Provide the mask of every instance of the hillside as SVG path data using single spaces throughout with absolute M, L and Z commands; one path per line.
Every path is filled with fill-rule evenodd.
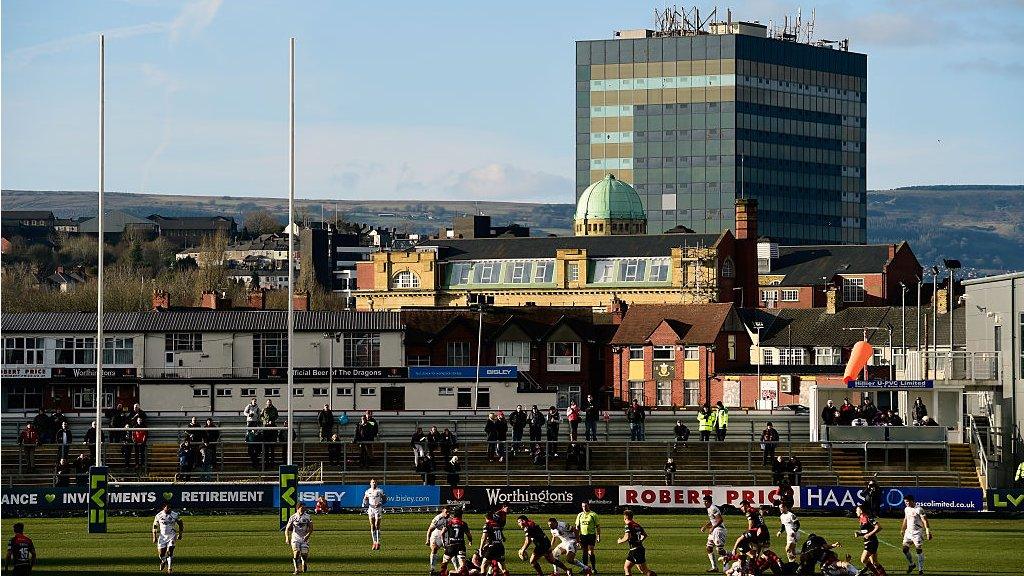
M 941 258 L 958 258 L 975 273 L 992 273 L 1024 269 L 1024 186 L 969 186 L 930 186 L 871 191 L 868 196 L 869 238 L 870 242 L 892 242 L 908 240 L 925 266 L 937 262 Z M 401 201 L 343 200 L 336 201 L 297 200 L 298 212 L 319 219 L 322 209 L 329 215 L 337 208 L 346 220 L 398 227 L 403 230 L 433 233 L 459 215 L 481 213 L 491 215 L 495 224 L 515 222 L 533 227 L 533 234 L 569 234 L 573 208 L 570 204 L 452 201 Z M 232 216 L 241 223 L 244 214 L 261 208 L 282 214 L 286 209 L 285 199 L 224 196 L 220 197 L 109 193 L 106 198 L 108 205 L 141 216 L 157 213 L 168 215 L 193 215 L 220 214 Z M 49 209 L 62 218 L 95 215 L 96 192 L 62 191 L 5 191 L 1 197 L 3 209 Z

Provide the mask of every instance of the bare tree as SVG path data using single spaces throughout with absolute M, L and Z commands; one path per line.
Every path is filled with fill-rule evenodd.
M 264 209 L 260 209 L 246 214 L 244 218 L 243 225 L 250 235 L 255 236 L 271 233 L 278 233 L 282 231 L 283 227 L 276 217 L 275 217 L 268 211 Z

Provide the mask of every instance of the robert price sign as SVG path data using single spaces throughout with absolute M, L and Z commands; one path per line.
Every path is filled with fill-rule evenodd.
M 702 500 L 705 495 L 711 495 L 714 504 L 736 506 L 743 500 L 748 500 L 757 505 L 773 505 L 779 502 L 778 488 L 771 486 L 655 486 L 634 485 L 619 487 L 619 501 L 622 506 L 657 508 L 705 508 Z M 794 507 L 801 507 L 800 487 L 794 487 Z

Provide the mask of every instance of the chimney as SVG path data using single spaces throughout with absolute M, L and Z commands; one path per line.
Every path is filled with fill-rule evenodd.
M 293 296 L 293 308 L 297 311 L 306 311 L 310 310 L 310 300 L 308 292 L 296 292 Z
M 169 293 L 164 290 L 154 290 L 152 294 L 152 310 L 166 310 L 170 308 L 170 302 Z
M 736 232 L 735 236 L 737 240 L 752 240 L 756 239 L 758 235 L 757 224 L 757 207 L 758 203 L 756 199 L 748 198 L 738 198 L 735 203 Z
M 948 285 L 947 287 L 939 288 L 936 293 L 937 303 L 937 314 L 946 314 L 949 309 L 949 298 Z
M 620 325 L 628 307 L 627 303 L 620 299 L 615 295 L 608 306 L 608 311 L 611 315 L 612 323 L 615 325 Z
M 212 291 L 203 291 L 201 299 L 200 307 L 213 310 L 230 308 L 230 301 L 227 297 L 227 293 L 214 290 Z
M 257 289 L 249 292 L 247 302 L 249 308 L 260 310 L 265 310 L 266 304 L 266 292 L 262 289 Z
M 834 315 L 841 307 L 842 301 L 837 287 L 833 286 L 829 286 L 826 291 L 826 313 Z

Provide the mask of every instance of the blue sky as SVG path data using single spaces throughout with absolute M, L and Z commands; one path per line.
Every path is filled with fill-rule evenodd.
M 107 33 L 107 190 L 155 193 L 284 196 L 287 189 L 287 42 L 297 36 L 297 195 L 307 198 L 449 199 L 573 201 L 574 40 L 608 38 L 615 29 L 651 27 L 653 3 L 600 0 L 581 2 L 403 2 L 220 0 L 177 2 L 155 0 L 5 0 L 2 5 L 2 183 L 4 189 L 96 189 L 97 80 L 97 33 Z M 1024 50 L 1012 39 L 1024 36 L 1024 1 L 996 0 L 980 5 L 963 0 L 872 0 L 855 3 L 818 0 L 815 31 L 818 38 L 851 38 L 851 49 L 869 54 L 869 188 L 885 188 L 916 184 L 1023 183 L 1024 119 L 1020 104 L 1024 78 Z M 734 18 L 778 22 L 797 5 L 767 0 L 734 4 Z

